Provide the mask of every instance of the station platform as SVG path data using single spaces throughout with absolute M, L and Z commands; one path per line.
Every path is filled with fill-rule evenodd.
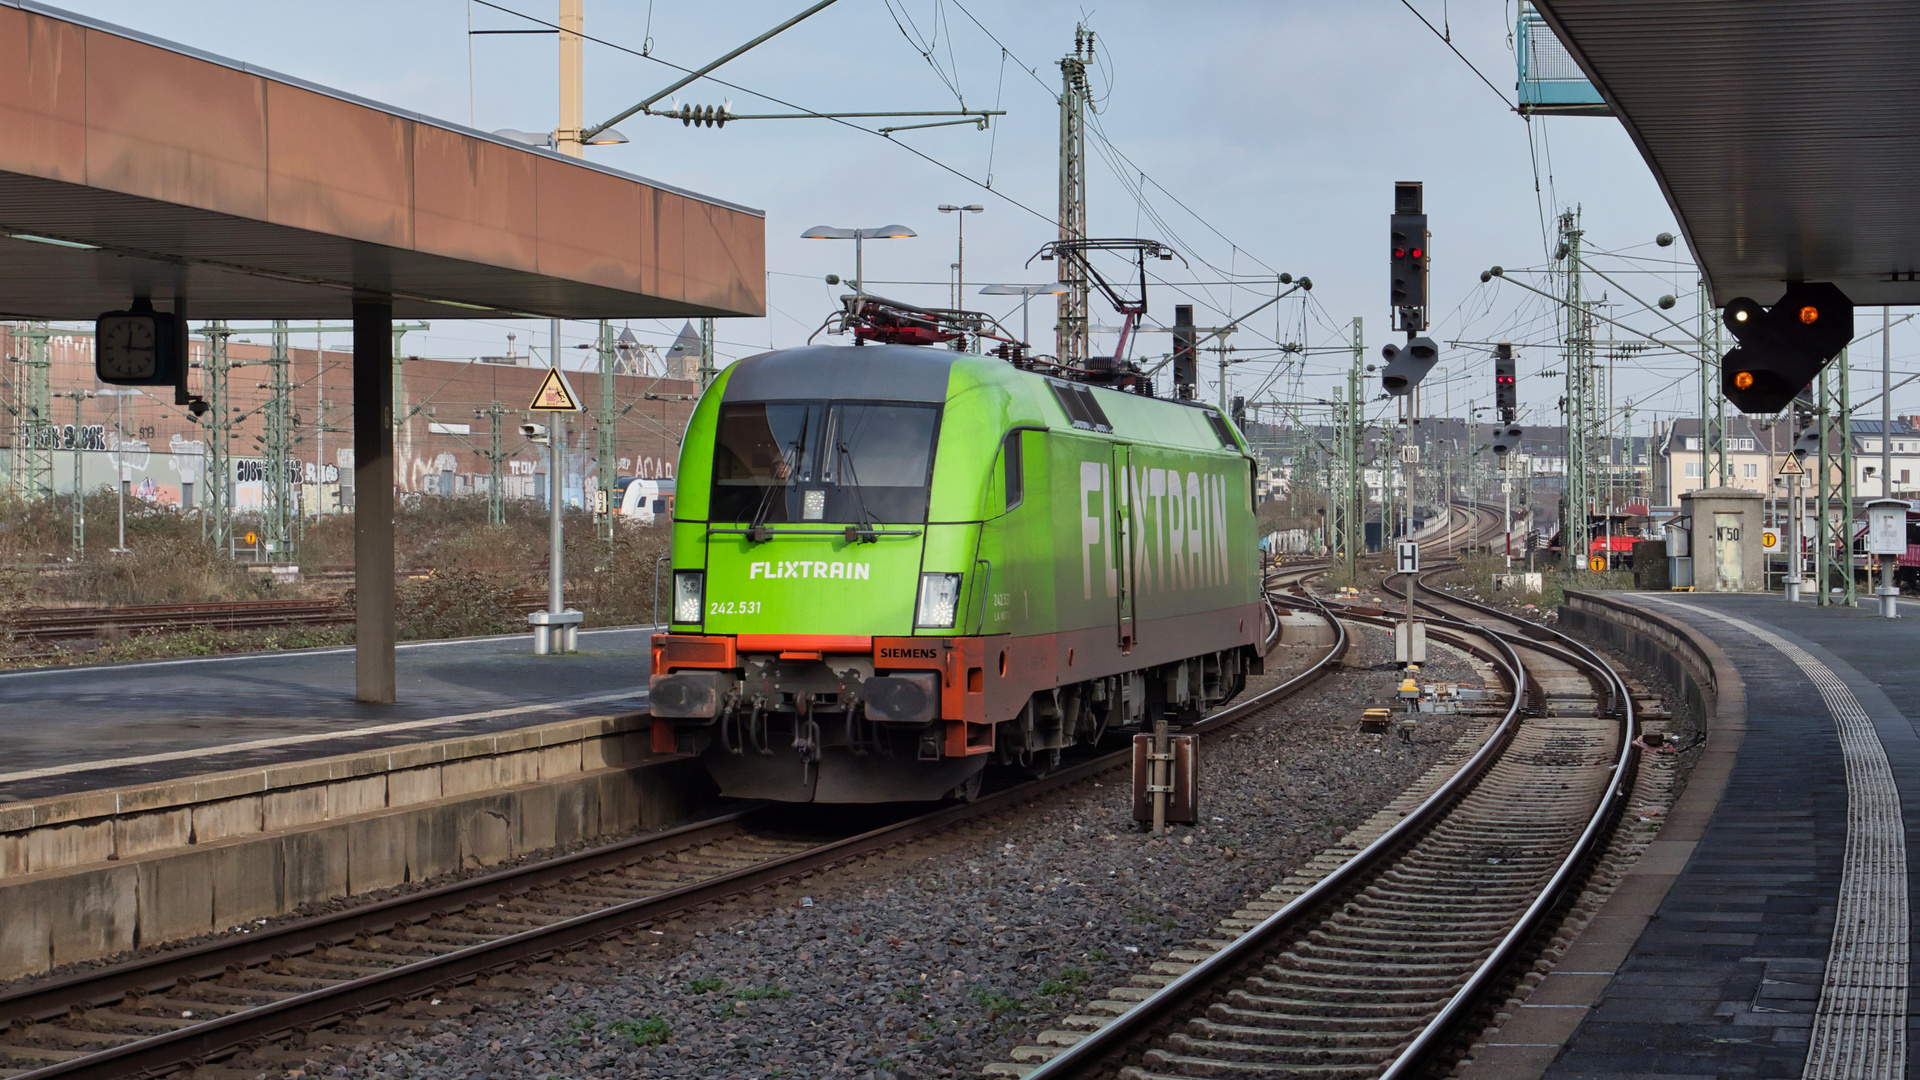
M 1920 815 L 1920 608 L 1903 603 L 1899 620 L 1882 620 L 1874 610 L 1787 603 L 1776 594 L 1569 593 L 1562 624 L 1647 653 L 1687 654 L 1715 704 L 1706 724 L 1704 750 L 1658 838 L 1555 968 L 1479 1056 L 1471 1075 L 1585 1080 L 1698 1077 L 1887 1077 L 1908 1075 L 1915 1026 L 1909 1013 L 1914 890 L 1907 841 Z
M 528 634 L 402 643 L 396 647 L 398 703 L 368 706 L 354 701 L 353 648 L 327 648 L 0 672 L 0 803 L 168 780 L 198 774 L 350 753 L 438 738 L 479 735 L 589 716 L 635 711 L 646 704 L 651 625 L 581 630 L 580 653 L 535 657 Z

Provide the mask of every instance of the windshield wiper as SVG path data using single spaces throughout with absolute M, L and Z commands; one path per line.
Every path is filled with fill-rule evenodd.
M 800 432 L 794 441 L 782 452 L 780 461 L 786 470 L 786 477 L 774 477 L 781 483 L 768 485 L 750 522 L 746 534 L 750 542 L 757 543 L 766 541 L 771 535 L 764 522 L 770 511 L 774 495 L 778 493 L 784 494 L 786 490 L 797 478 L 797 461 L 805 444 L 808 424 L 803 420 Z
M 855 495 L 858 517 L 863 524 L 880 525 L 878 518 L 869 511 L 864 501 L 864 490 L 859 480 L 850 447 L 844 440 L 836 440 L 836 451 L 839 457 L 844 460 L 847 475 L 851 479 Z M 846 531 L 848 542 L 873 542 L 877 534 L 871 530 L 849 526 Z

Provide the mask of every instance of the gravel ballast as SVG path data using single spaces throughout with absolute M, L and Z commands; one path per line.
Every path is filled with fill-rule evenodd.
M 304 1073 L 353 1078 L 686 1077 L 970 1077 L 1092 998 L 1193 940 L 1391 799 L 1442 755 L 1461 729 L 1452 717 L 1425 716 L 1412 743 L 1357 732 L 1361 708 L 1391 704 L 1398 679 L 1385 632 L 1357 626 L 1345 668 L 1264 716 L 1201 745 L 1202 824 L 1153 839 L 1133 827 L 1127 773 L 1118 771 L 895 852 L 618 940 L 591 954 L 597 963 L 532 973 L 524 996 L 349 1050 L 315 1051 Z M 1430 646 L 1434 654 L 1421 679 L 1482 685 L 1474 666 L 1447 648 Z M 1300 667 L 1294 655 L 1273 667 Z

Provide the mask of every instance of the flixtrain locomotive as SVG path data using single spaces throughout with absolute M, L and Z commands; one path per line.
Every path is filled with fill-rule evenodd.
M 1000 359 L 927 346 L 797 347 L 743 359 L 722 372 L 698 404 L 685 435 L 673 514 L 671 629 L 652 638 L 652 738 L 655 751 L 700 756 L 726 795 L 800 802 L 891 802 L 974 796 L 988 761 L 1038 771 L 1058 762 L 1061 750 L 1164 715 L 1177 725 L 1234 696 L 1260 664 L 1266 640 L 1253 515 L 1254 460 L 1231 423 L 1211 406 L 1154 398 L 1046 375 Z

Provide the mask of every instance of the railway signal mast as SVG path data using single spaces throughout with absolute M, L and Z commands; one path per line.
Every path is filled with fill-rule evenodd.
M 1418 448 L 1411 437 L 1419 409 L 1415 390 L 1438 360 L 1438 346 L 1423 334 L 1428 324 L 1427 218 L 1423 205 L 1423 182 L 1396 182 L 1390 225 L 1390 302 L 1395 312 L 1397 328 L 1408 335 L 1404 346 L 1384 345 L 1383 387 L 1389 394 L 1405 398 L 1402 415 L 1408 431 L 1407 467 L 1417 462 Z M 1407 615 L 1396 634 L 1396 659 L 1403 664 L 1425 663 L 1424 626 L 1414 619 L 1413 582 L 1408 578 Z M 1407 515 L 1408 542 L 1402 545 L 1401 563 L 1418 567 L 1418 546 L 1410 540 L 1414 519 L 1414 487 L 1411 468 L 1407 468 Z
M 1503 526 L 1503 548 L 1506 567 L 1512 569 L 1511 539 L 1511 473 L 1508 467 L 1508 455 L 1520 446 L 1523 430 L 1515 424 L 1517 416 L 1517 361 L 1512 343 L 1503 337 L 1494 347 L 1495 377 L 1495 395 L 1497 423 L 1491 447 L 1499 460 L 1504 503 Z

